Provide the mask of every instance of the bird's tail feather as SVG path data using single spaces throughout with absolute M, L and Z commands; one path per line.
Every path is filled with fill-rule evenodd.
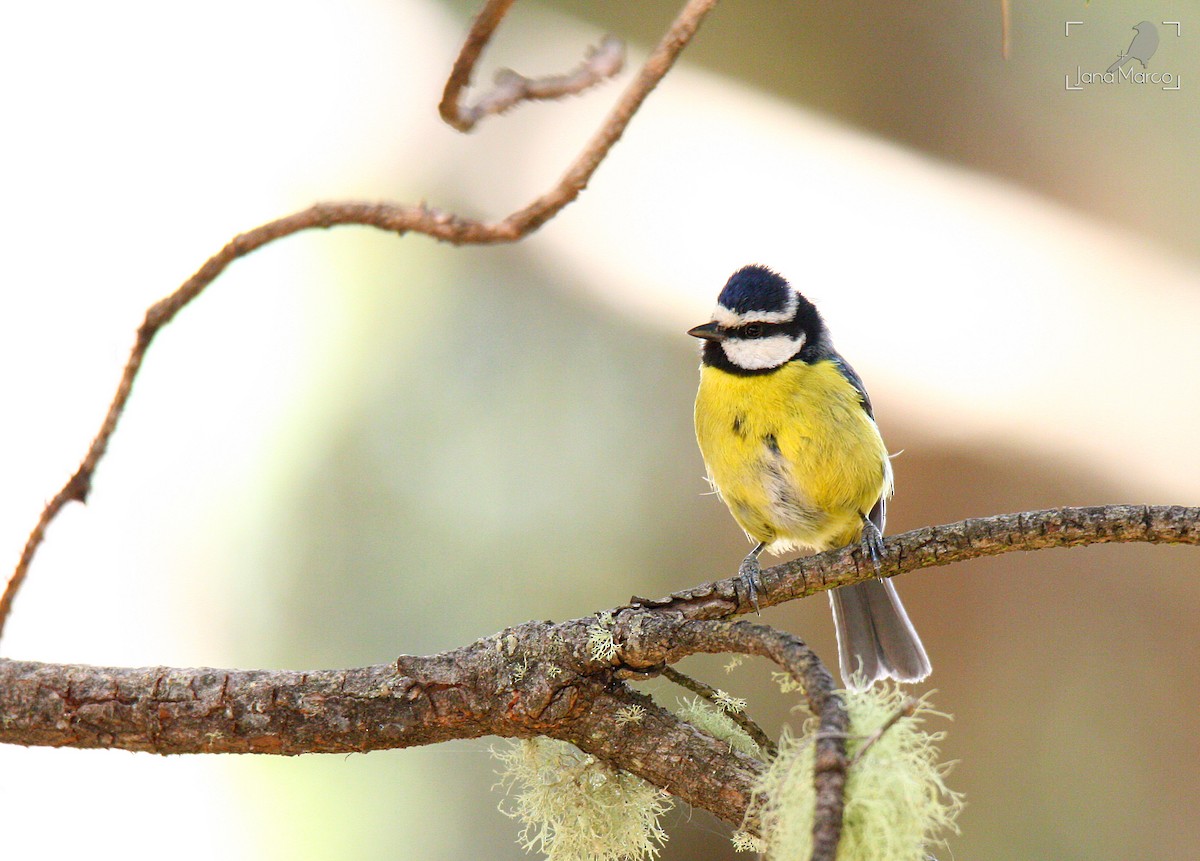
M 830 595 L 838 641 L 840 670 L 843 681 L 848 687 L 862 689 L 878 679 L 890 677 L 903 682 L 920 681 L 930 674 L 931 666 L 918 634 L 909 619 L 891 581 L 875 579 L 830 591 Z
M 1106 73 L 1112 73 L 1118 70 L 1131 59 L 1131 55 L 1124 55 L 1119 57 L 1110 65 L 1106 71 Z

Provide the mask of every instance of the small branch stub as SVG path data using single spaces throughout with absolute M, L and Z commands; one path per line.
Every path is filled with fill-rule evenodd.
M 474 107 L 465 107 L 459 104 L 461 90 L 448 91 L 440 107 L 444 119 L 458 130 L 465 132 L 472 130 L 479 121 L 489 116 L 503 114 L 525 101 L 553 100 L 580 94 L 619 73 L 624 65 L 625 53 L 624 42 L 613 36 L 606 36 L 597 47 L 590 48 L 583 63 L 569 74 L 532 79 L 506 68 L 496 71 L 493 89 L 482 97 Z

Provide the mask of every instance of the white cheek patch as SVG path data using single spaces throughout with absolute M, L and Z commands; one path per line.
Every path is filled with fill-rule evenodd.
M 743 369 L 754 370 L 778 367 L 791 359 L 804 345 L 804 337 L 792 337 L 781 334 L 762 338 L 752 339 L 729 338 L 719 343 L 729 361 Z

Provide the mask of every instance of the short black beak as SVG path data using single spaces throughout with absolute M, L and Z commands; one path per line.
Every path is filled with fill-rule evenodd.
M 686 332 L 691 336 L 707 340 L 718 341 L 723 340 L 727 335 L 722 331 L 718 323 L 714 321 L 694 327 Z

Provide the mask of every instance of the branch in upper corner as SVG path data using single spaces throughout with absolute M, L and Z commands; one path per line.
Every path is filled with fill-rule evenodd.
M 580 66 L 569 74 L 532 79 L 509 69 L 503 69 L 496 73 L 494 89 L 481 98 L 475 106 L 467 107 L 462 104 L 462 95 L 469 85 L 476 63 L 514 0 L 489 0 L 475 19 L 449 76 L 439 108 L 442 118 L 459 131 L 468 132 L 482 119 L 490 115 L 501 114 L 524 101 L 556 99 L 580 93 L 619 73 L 623 67 L 625 55 L 623 42 L 615 37 L 606 35 L 598 47 L 590 48 Z
M 0 636 L 48 526 L 69 501 L 86 502 L 93 475 L 120 420 L 147 349 L 159 330 L 222 273 L 230 263 L 273 241 L 308 229 L 347 225 L 369 226 L 403 235 L 412 231 L 455 244 L 489 244 L 514 242 L 533 232 L 576 198 L 650 92 L 673 65 L 717 0 L 689 0 L 604 122 L 556 186 L 529 205 L 494 223 L 468 219 L 421 205 L 416 207 L 385 203 L 344 202 L 320 204 L 253 229 L 234 238 L 173 293 L 151 307 L 146 314 L 108 410 L 78 469 L 42 510 L 0 598 Z M 491 0 L 483 12 L 494 16 L 493 30 L 513 0 Z M 467 74 L 456 65 L 448 91 L 456 75 Z M 486 42 L 485 37 L 475 50 L 477 56 Z M 460 57 L 468 54 L 471 36 Z
M 496 72 L 494 90 L 483 97 L 477 105 L 468 111 L 473 123 L 483 116 L 503 113 L 523 101 L 552 100 L 578 94 L 619 73 L 623 67 L 625 55 L 624 43 L 616 37 L 606 36 L 597 47 L 589 49 L 582 64 L 569 74 L 532 79 L 506 68 Z
M 473 123 L 463 126 L 459 114 L 459 100 L 461 92 L 468 87 L 474 67 L 497 27 L 513 4 L 514 0 L 488 0 L 473 21 L 448 78 L 439 107 L 439 112 L 445 122 L 462 131 L 467 131 Z

